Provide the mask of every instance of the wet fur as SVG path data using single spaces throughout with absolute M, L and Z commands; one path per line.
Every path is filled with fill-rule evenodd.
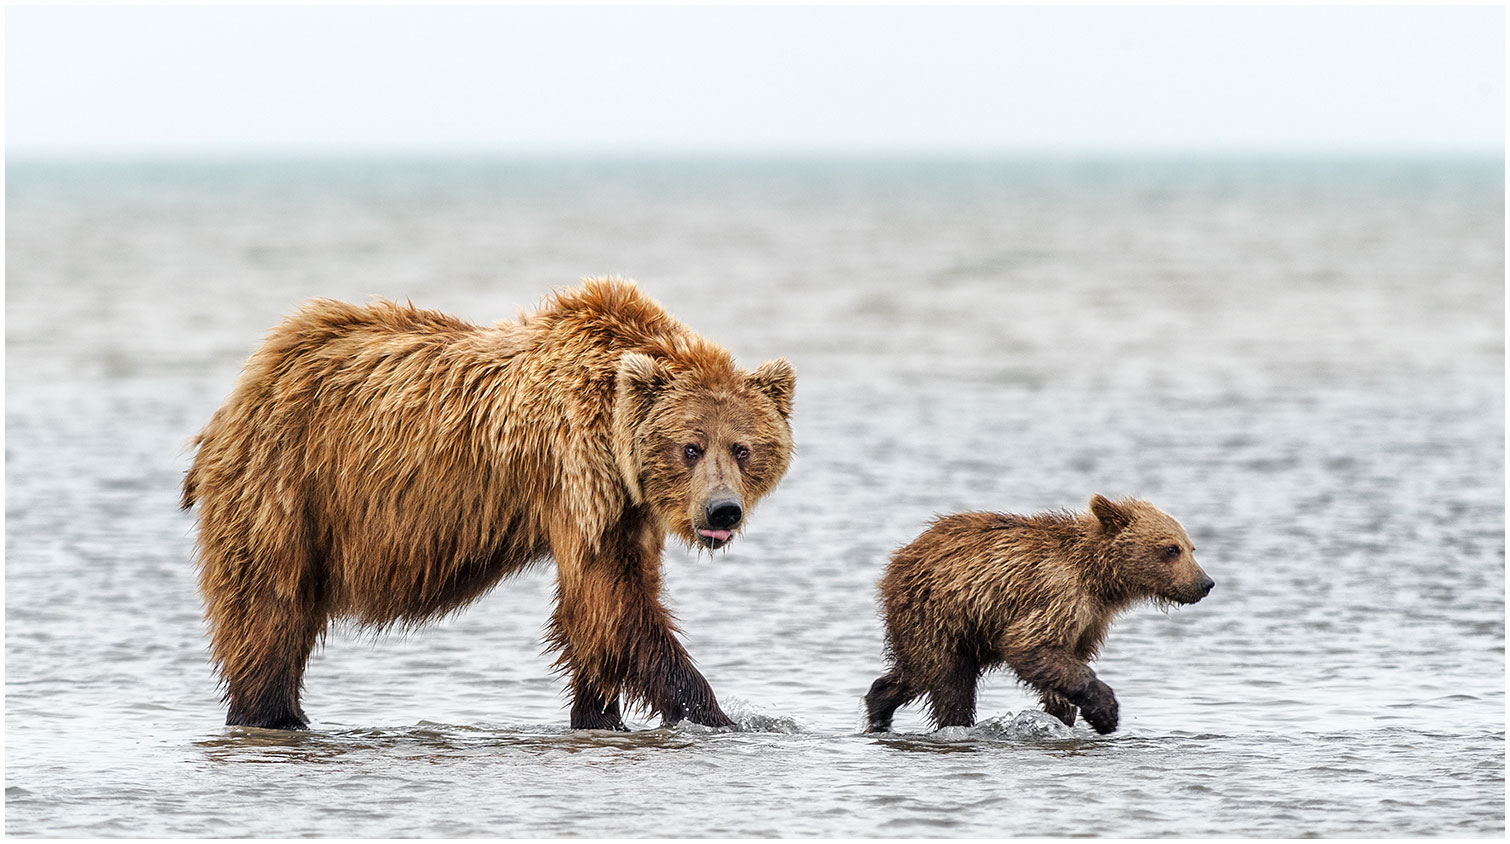
M 194 442 L 198 450 L 183 485 L 182 507 L 198 507 L 199 582 L 212 637 L 212 654 L 226 686 L 229 724 L 295 729 L 307 724 L 299 699 L 307 657 L 334 618 L 378 629 L 421 624 L 462 608 L 511 574 L 551 557 L 557 564 L 556 606 L 547 638 L 570 682 L 572 727 L 622 729 L 620 694 L 674 722 L 731 723 L 677 639 L 673 619 L 661 602 L 660 559 L 667 535 L 696 544 L 700 506 L 711 488 L 733 489 L 748 508 L 773 488 L 786 471 L 792 447 L 788 425 L 795 377 L 785 360 L 770 361 L 749 374 L 735 368 L 728 352 L 685 327 L 627 281 L 589 280 L 582 288 L 560 291 L 537 312 L 487 327 L 388 300 L 364 306 L 315 299 L 275 329 L 249 360 L 234 391 Z M 713 458 L 689 464 L 681 450 L 697 436 Z M 735 438 L 751 452 L 742 466 L 728 454 Z
M 1209 592 L 1210 581 L 1195 560 L 1190 540 L 1178 522 L 1143 500 L 1129 499 L 1114 502 L 1097 495 L 1089 513 L 1058 512 L 1029 516 L 979 512 L 944 516 L 910 544 L 896 552 L 880 584 L 891 670 L 876 680 L 866 697 L 869 732 L 889 732 L 895 709 L 923 695 L 929 698 L 931 718 L 937 727 L 974 724 L 976 684 L 984 671 L 1005 664 L 1038 693 L 1044 709 L 1071 726 L 1079 710 L 1098 732 L 1114 731 L 1118 715 L 1115 695 L 1089 668 L 1117 614 L 1141 600 L 1193 603 Z M 1172 544 L 1181 550 L 1176 560 L 1165 557 Z

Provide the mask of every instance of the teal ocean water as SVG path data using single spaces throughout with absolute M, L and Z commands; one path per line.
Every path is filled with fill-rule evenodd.
M 1406 159 L 698 159 L 10 162 L 6 175 L 6 833 L 15 836 L 518 836 L 1128 837 L 1504 836 L 1505 831 L 1504 169 L 1501 161 Z M 402 637 L 337 628 L 310 664 L 307 734 L 225 728 L 194 587 L 192 518 L 175 507 L 189 440 L 223 399 L 260 336 L 306 297 L 406 299 L 483 322 L 533 307 L 548 289 L 602 273 L 631 277 L 687 324 L 728 346 L 745 366 L 785 354 L 799 373 L 792 471 L 727 551 L 667 553 L 665 589 L 690 649 L 739 729 L 661 728 L 640 712 L 631 734 L 570 733 L 563 689 L 542 649 L 554 574 L 549 565 L 508 582 L 457 617 Z M 1120 697 L 1123 728 L 1108 737 L 1047 722 L 1008 673 L 987 676 L 975 728 L 930 731 L 918 707 L 900 711 L 894 735 L 861 735 L 860 698 L 883 666 L 874 588 L 887 557 L 940 512 L 1083 507 L 1093 493 L 1146 496 L 1184 522 L 1218 588 L 1201 604 L 1174 611 L 1138 607 L 1115 625 L 1096 669 Z

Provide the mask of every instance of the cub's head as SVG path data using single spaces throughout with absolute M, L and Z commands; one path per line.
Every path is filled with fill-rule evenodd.
M 793 369 L 784 358 L 766 362 L 751 373 L 731 369 L 714 373 L 671 370 L 663 361 L 632 351 L 621 356 L 617 374 L 613 424 L 615 456 L 632 501 L 645 507 L 667 531 L 690 545 L 716 549 L 728 543 L 743 525 L 749 510 L 778 483 L 787 469 L 793 447 L 789 424 L 795 381 Z
M 1193 545 L 1180 523 L 1148 502 L 1137 499 L 1124 499 L 1115 502 L 1096 494 L 1089 506 L 1108 545 L 1117 576 L 1123 580 L 1118 587 L 1134 595 L 1185 604 L 1198 602 L 1210 592 L 1215 583 L 1195 561 Z

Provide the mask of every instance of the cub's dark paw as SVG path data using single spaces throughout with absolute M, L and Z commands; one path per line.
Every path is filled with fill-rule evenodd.
M 1110 687 L 1099 680 L 1093 680 L 1086 689 L 1073 701 L 1080 706 L 1082 716 L 1098 733 L 1107 734 L 1116 730 L 1118 725 L 1119 711 L 1118 703 Z

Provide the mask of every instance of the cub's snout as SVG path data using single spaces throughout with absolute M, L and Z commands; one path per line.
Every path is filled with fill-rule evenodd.
M 1199 580 L 1186 586 L 1180 593 L 1179 598 L 1181 603 L 1190 604 L 1197 603 L 1211 592 L 1215 584 L 1213 579 L 1203 574 Z

